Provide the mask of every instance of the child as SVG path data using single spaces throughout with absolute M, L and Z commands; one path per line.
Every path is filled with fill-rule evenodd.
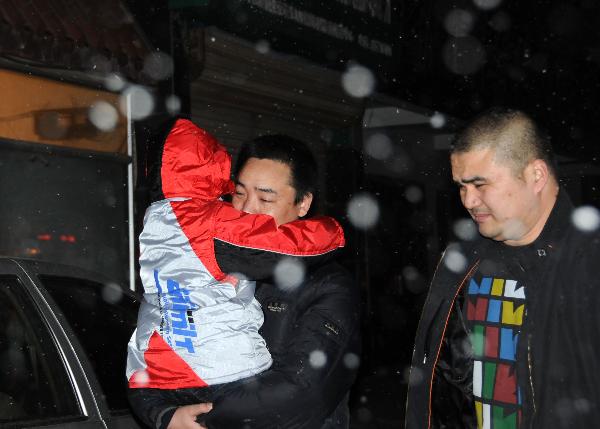
M 284 256 L 298 258 L 304 263 L 314 263 L 345 244 L 342 229 L 334 219 L 323 217 L 296 221 L 278 226 L 270 216 L 242 213 L 219 199 L 222 195 L 233 192 L 234 186 L 230 179 L 230 155 L 214 138 L 188 120 L 179 119 L 174 122 L 160 148 L 160 168 L 156 170 L 153 202 L 147 210 L 140 239 L 140 274 L 145 291 L 138 317 L 138 325 L 128 345 L 127 375 L 130 389 L 149 388 L 165 390 L 165 396 L 176 405 L 210 400 L 218 387 L 264 371 L 272 362 L 268 349 L 258 331 L 263 321 L 263 314 L 254 296 L 254 280 L 270 276 L 276 262 Z M 234 257 L 235 247 L 256 249 L 255 261 L 238 270 L 251 279 L 221 271 L 220 261 Z M 189 387 L 206 394 L 191 398 L 183 393 Z M 156 427 L 156 416 L 140 416 L 146 422 Z M 218 258 L 215 252 L 215 241 L 219 244 L 222 254 Z M 168 424 L 170 417 L 162 419 Z

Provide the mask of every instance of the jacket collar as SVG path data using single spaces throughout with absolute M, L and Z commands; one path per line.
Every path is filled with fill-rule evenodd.
M 571 227 L 571 216 L 573 209 L 573 205 L 567 193 L 560 188 L 555 204 L 547 221 L 542 231 L 539 236 L 530 246 L 533 246 L 538 249 L 554 249 L 553 245 L 561 239 Z
M 515 246 L 514 249 L 524 251 L 534 250 L 540 256 L 546 256 L 543 252 L 552 253 L 558 249 L 557 243 L 571 227 L 571 214 L 573 210 L 573 205 L 567 193 L 560 188 L 553 208 L 539 236 L 532 243 L 522 246 Z M 503 243 L 479 236 L 471 246 L 475 257 L 474 261 L 481 258 L 482 255 L 489 251 L 498 251 L 498 245 L 507 249 L 511 247 Z

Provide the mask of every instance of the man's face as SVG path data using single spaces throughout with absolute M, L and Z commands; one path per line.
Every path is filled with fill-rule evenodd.
M 533 175 L 530 170 L 531 165 L 527 166 L 521 175 L 517 176 L 510 167 L 495 160 L 495 153 L 493 149 L 480 149 L 468 152 L 453 154 L 451 158 L 451 163 L 453 179 L 460 189 L 460 195 L 462 203 L 478 226 L 480 234 L 485 237 L 498 241 L 502 241 L 509 245 L 519 245 L 526 244 L 537 237 L 530 237 L 539 215 L 539 201 L 536 195 Z
M 300 203 L 295 204 L 296 191 L 291 184 L 291 171 L 289 166 L 281 162 L 268 159 L 249 158 L 240 171 L 236 181 L 236 186 L 232 201 L 233 206 L 237 209 L 248 213 L 269 215 L 273 217 L 278 225 L 296 220 L 307 213 L 312 201 L 312 195 L 306 195 Z

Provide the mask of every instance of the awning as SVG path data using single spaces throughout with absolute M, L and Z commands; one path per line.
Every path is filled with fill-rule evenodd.
M 118 73 L 133 81 L 141 83 L 149 83 L 149 78 L 142 72 L 144 60 L 151 51 L 151 47 L 123 3 L 118 0 L 106 0 L 99 2 L 84 0 L 2 0 L 0 4 L 0 56 L 32 65 L 77 71 L 87 71 L 103 73 Z

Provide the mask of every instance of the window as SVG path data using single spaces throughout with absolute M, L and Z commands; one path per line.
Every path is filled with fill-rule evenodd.
M 41 276 L 41 280 L 54 299 L 69 322 L 83 347 L 95 371 L 106 398 L 109 408 L 114 415 L 128 410 L 127 391 L 127 381 L 125 373 L 127 350 L 127 344 L 136 325 L 139 303 L 115 284 L 104 284 L 86 280 L 67 277 Z
M 81 412 L 70 379 L 59 355 L 51 334 L 31 300 L 16 277 L 2 276 L 0 280 L 0 424 L 11 426 L 17 422 L 22 426 L 25 421 L 48 420 L 62 420 L 66 417 L 81 417 Z
M 64 150 L 52 149 L 51 153 L 28 149 L 25 143 L 15 147 L 0 139 L 0 157 L 2 164 L 0 171 L 0 195 L 10 196 L 4 204 L 0 205 L 0 224 L 3 228 L 0 237 L 0 254 L 67 264 L 105 273 L 109 277 L 123 282 L 128 278 L 127 201 L 126 187 L 127 179 L 127 165 L 117 160 L 91 154 L 83 158 Z

